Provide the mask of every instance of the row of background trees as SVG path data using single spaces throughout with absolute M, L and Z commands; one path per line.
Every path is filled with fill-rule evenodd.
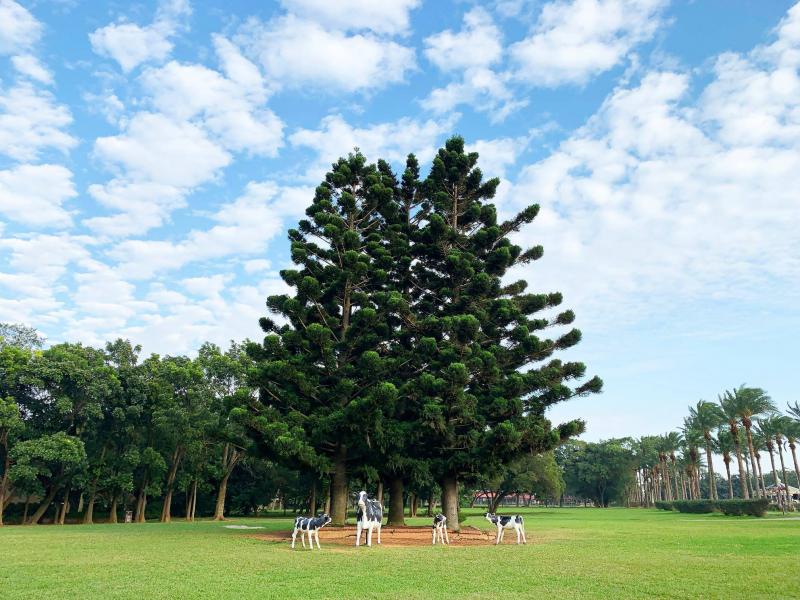
M 143 521 L 157 497 L 162 521 L 169 521 L 178 495 L 190 520 L 210 485 L 216 489 L 215 517 L 221 518 L 231 477 L 245 464 L 252 470 L 279 468 L 305 481 L 310 511 L 327 501 L 335 524 L 344 524 L 349 493 L 356 483 L 381 492 L 385 481 L 389 489 L 389 522 L 402 523 L 406 500 L 441 493 L 442 509 L 457 530 L 460 493 L 471 486 L 493 488 L 498 498 L 539 481 L 556 490 L 553 478 L 530 475 L 553 472 L 552 450 L 585 429 L 580 419 L 554 426 L 544 415 L 548 407 L 576 396 L 600 392 L 602 381 L 586 377 L 583 363 L 561 361 L 554 356 L 581 341 L 572 310 L 561 310 L 561 293 L 528 293 L 526 281 L 510 279 L 512 269 L 540 259 L 542 246 L 523 249 L 510 240 L 539 213 L 535 203 L 504 222 L 491 202 L 500 180 L 483 178 L 476 153 L 466 152 L 463 139 L 454 136 L 435 155 L 428 175 L 422 179 L 416 157 L 409 155 L 401 178 L 383 160 L 370 164 L 359 151 L 337 161 L 318 188 L 304 219 L 288 231 L 294 268 L 280 271 L 292 293 L 268 297 L 269 316 L 262 319 L 263 343 L 232 344 L 226 352 L 206 343 L 195 357 L 153 355 L 140 361 L 140 348 L 120 339 L 101 350 L 77 344 L 58 344 L 44 350 L 34 331 L 7 327 L 0 368 L 0 437 L 3 465 L 0 508 L 21 497 L 38 501 L 25 520 L 39 522 L 51 506 L 61 507 L 53 520 L 63 523 L 72 504 L 80 507 L 84 522 L 92 522 L 95 505 L 102 502 L 115 520 L 120 504 L 134 507 L 136 521 Z
M 717 403 L 703 400 L 689 407 L 682 429 L 661 435 L 614 439 L 594 444 L 570 442 L 556 452 L 558 461 L 564 470 L 567 492 L 592 499 L 598 505 L 605 506 L 614 501 L 631 506 L 653 506 L 656 501 L 767 497 L 792 510 L 789 486 L 800 487 L 800 469 L 796 449 L 800 434 L 800 403 L 789 404 L 784 415 L 764 390 L 743 385 L 719 395 Z M 724 477 L 715 469 L 714 456 L 721 457 L 726 471 Z M 769 464 L 762 467 L 762 453 L 769 457 Z M 738 473 L 731 475 L 731 465 L 735 460 Z

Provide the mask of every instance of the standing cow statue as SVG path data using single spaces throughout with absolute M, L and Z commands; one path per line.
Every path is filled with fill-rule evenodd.
M 501 543 L 506 529 L 515 529 L 517 536 L 517 544 L 520 544 L 520 538 L 523 544 L 527 543 L 526 541 L 523 518 L 521 515 L 505 516 L 499 516 L 495 514 L 486 512 L 485 518 L 497 527 L 497 532 L 496 545 Z
M 316 539 L 318 549 L 322 549 L 319 542 L 319 531 L 326 525 L 330 523 L 332 519 L 326 512 L 316 517 L 306 517 L 298 516 L 295 520 L 292 536 L 291 548 L 294 549 L 297 535 L 300 534 L 303 548 L 305 548 L 305 536 L 307 533 L 311 551 L 313 550 L 314 544 L 313 540 Z
M 447 524 L 446 526 L 447 517 L 440 513 L 434 517 L 432 529 L 433 533 L 432 544 L 436 545 L 437 535 L 442 544 L 446 544 L 449 545 L 449 536 L 447 532 Z
M 359 547 L 362 530 L 367 530 L 366 541 L 366 545 L 370 548 L 372 537 L 373 529 L 377 527 L 377 544 L 381 545 L 381 530 L 383 514 L 383 508 L 381 504 L 378 500 L 368 498 L 366 491 L 360 491 L 357 496 L 357 528 L 355 545 Z

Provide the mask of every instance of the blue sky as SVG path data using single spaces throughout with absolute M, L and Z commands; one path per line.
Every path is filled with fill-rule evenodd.
M 661 432 L 679 426 L 688 404 L 744 382 L 766 388 L 779 404 L 796 400 L 800 285 L 800 5 L 779 1 L 580 0 L 469 2 L 285 0 L 275 3 L 13 1 L 0 0 L 0 320 L 24 322 L 40 329 L 51 341 L 78 340 L 97 345 L 121 335 L 142 344 L 147 352 L 190 353 L 203 341 L 256 338 L 266 296 L 283 288 L 276 272 L 287 264 L 285 229 L 301 215 L 328 164 L 357 145 L 371 159 L 383 157 L 399 165 L 408 151 L 427 161 L 447 136 L 459 132 L 480 154 L 484 172 L 503 178 L 497 206 L 506 215 L 535 200 L 543 206 L 540 216 L 518 241 L 545 245 L 545 258 L 519 272 L 538 291 L 560 290 L 576 313 L 585 340 L 571 353 L 605 380 L 605 394 L 567 403 L 552 410 L 554 421 L 581 415 L 589 421 L 588 439 Z

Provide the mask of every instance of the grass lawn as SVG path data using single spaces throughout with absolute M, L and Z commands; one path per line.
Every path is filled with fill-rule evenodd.
M 0 527 L 0 599 L 77 598 L 282 598 L 503 598 L 800 598 L 800 520 L 692 515 L 635 509 L 525 509 L 528 546 L 369 548 L 324 547 L 321 552 L 291 551 L 288 543 L 266 542 L 248 537 L 253 531 L 226 529 L 214 522 L 126 525 Z M 270 529 L 290 529 L 290 518 L 233 520 Z M 474 510 L 466 524 L 489 526 Z M 410 524 L 427 524 L 429 519 L 416 519 Z

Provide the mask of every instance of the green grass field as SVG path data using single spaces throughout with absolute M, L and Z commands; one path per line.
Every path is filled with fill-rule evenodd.
M 529 546 L 358 548 L 323 546 L 322 552 L 292 551 L 287 543 L 267 542 L 248 538 L 252 531 L 226 529 L 214 522 L 130 525 L 0 527 L 0 599 L 82 598 L 360 598 L 613 598 L 800 598 L 800 520 L 737 518 L 714 515 L 690 515 L 638 509 L 537 509 L 525 511 Z M 275 529 L 290 527 L 290 518 L 231 521 Z M 489 526 L 475 510 L 466 524 Z M 428 519 L 417 519 L 410 524 L 427 524 Z

